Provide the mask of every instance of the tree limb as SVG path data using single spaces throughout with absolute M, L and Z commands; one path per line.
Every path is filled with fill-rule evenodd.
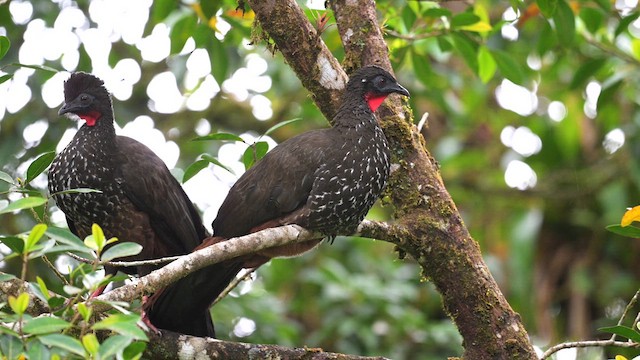
M 444 306 L 456 324 L 464 339 L 465 357 L 471 359 L 534 359 L 536 356 L 519 316 L 511 309 L 483 261 L 478 244 L 472 239 L 442 181 L 437 163 L 425 148 L 424 139 L 412 124 L 412 112 L 393 97 L 378 112 L 381 124 L 391 145 L 394 165 L 398 170 L 393 173 L 388 189 L 395 208 L 395 215 L 403 226 L 395 239 L 400 247 L 419 262 L 426 277 L 432 280 L 442 295 Z M 318 73 L 342 73 L 339 65 L 327 52 L 326 47 L 294 0 L 270 1 L 248 0 L 262 29 L 272 38 L 305 87 L 313 94 L 317 105 L 328 118 L 337 105 L 339 96 L 318 96 L 338 89 L 328 89 L 319 78 Z M 333 10 L 345 49 L 345 66 L 349 71 L 364 65 L 377 64 L 391 71 L 389 54 L 377 21 L 375 4 L 373 0 L 333 0 L 328 3 Z M 333 70 L 318 64 L 330 64 Z M 319 61 L 328 58 L 329 62 Z

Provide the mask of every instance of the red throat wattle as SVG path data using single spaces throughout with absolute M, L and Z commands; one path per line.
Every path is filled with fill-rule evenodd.
M 78 114 L 79 117 L 85 121 L 88 126 L 95 126 L 96 122 L 100 118 L 102 114 L 96 111 L 92 111 L 87 113 Z
M 381 94 L 367 93 L 365 96 L 365 100 L 366 100 L 372 112 L 375 112 L 377 109 L 382 103 L 386 98 L 389 95 L 385 94 Z

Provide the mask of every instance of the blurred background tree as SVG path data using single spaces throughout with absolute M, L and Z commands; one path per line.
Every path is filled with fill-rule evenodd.
M 441 165 L 442 175 L 474 238 L 479 241 L 493 274 L 537 345 L 543 347 L 563 340 L 601 337 L 596 328 L 614 323 L 637 288 L 639 244 L 606 232 L 603 226 L 618 222 L 625 208 L 637 204 L 640 175 L 636 161 L 639 112 L 640 21 L 636 1 L 516 1 L 436 2 L 379 0 L 379 22 L 385 30 L 397 77 L 413 93 L 410 102 L 416 114 L 429 113 L 422 131 L 430 149 Z M 212 164 L 183 184 L 209 225 L 232 182 L 244 171 L 241 156 L 247 144 L 227 142 L 192 142 L 193 138 L 213 132 L 232 132 L 251 144 L 272 125 L 294 118 L 303 118 L 263 138 L 273 145 L 302 131 L 327 125 L 275 48 L 253 24 L 253 13 L 230 0 L 204 1 L 59 1 L 11 1 L 0 4 L 0 31 L 11 43 L 0 67 L 0 171 L 24 178 L 27 166 L 41 153 L 62 149 L 78 125 L 56 115 L 62 100 L 62 83 L 71 71 L 89 71 L 104 79 L 114 98 L 115 115 L 122 132 L 147 144 L 163 158 L 179 179 L 202 154 L 211 154 L 234 172 Z M 399 261 L 391 244 L 351 238 L 338 240 L 298 259 L 274 260 L 213 309 L 220 337 L 256 343 L 318 346 L 330 351 L 385 356 L 400 359 L 438 359 L 461 353 L 460 336 L 441 308 L 439 296 L 410 261 Z M 322 31 L 322 37 L 339 60 L 343 57 L 340 37 L 322 1 L 298 1 Z M 36 221 L 25 212 L 0 216 L 0 234 L 16 234 L 31 228 Z M 377 205 L 368 217 L 388 220 L 389 209 Z M 19 262 L 0 262 L 0 271 L 16 272 Z M 52 207 L 50 221 L 63 227 L 63 215 Z M 46 187 L 46 178 L 42 175 L 29 185 L 41 191 Z M 57 281 L 45 268 L 31 274 Z M 55 262 L 61 268 L 74 262 L 64 255 Z M 0 202 L 17 199 L 21 195 L 3 192 Z M 9 186 L 0 181 L 0 192 Z M 0 52 L 8 47 L 0 41 Z

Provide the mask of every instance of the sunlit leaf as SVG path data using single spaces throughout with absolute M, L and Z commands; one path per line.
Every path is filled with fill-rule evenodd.
M 617 224 L 613 225 L 609 225 L 605 227 L 608 231 L 612 232 L 619 235 L 632 238 L 640 238 L 640 228 L 638 228 L 632 225 L 627 226 L 623 227 L 620 225 Z
M 87 352 L 95 357 L 95 355 L 99 353 L 100 344 L 95 334 L 91 333 L 87 334 L 82 337 L 82 343 L 84 347 Z
M 90 318 L 92 314 L 92 308 L 88 307 L 87 307 L 85 303 L 78 303 L 77 305 L 77 309 L 85 321 L 89 321 Z
M 250 168 L 267 153 L 269 147 L 267 143 L 263 141 L 259 141 L 246 149 L 242 157 L 242 161 L 248 171 L 249 167 Z
M 44 281 L 41 277 L 37 276 L 36 279 L 38 286 L 41 292 L 45 299 L 45 301 L 48 301 L 49 300 L 51 296 L 50 297 L 49 291 Z
M 599 328 L 598 331 L 610 333 L 615 334 L 619 336 L 624 337 L 637 343 L 640 343 L 640 333 L 633 329 L 626 326 L 616 325 L 617 326 L 605 327 Z
M 101 258 L 102 261 L 109 261 L 116 258 L 131 256 L 139 254 L 142 250 L 142 246 L 139 244 L 131 242 L 124 242 L 115 245 L 106 250 L 102 255 Z
M 65 246 L 64 251 L 72 250 L 81 252 L 86 253 L 91 253 L 91 249 L 87 248 L 83 241 L 70 231 L 71 230 L 61 228 L 53 227 L 48 227 L 46 234 L 52 239 L 56 240 L 57 243 Z
M 10 295 L 8 299 L 9 305 L 13 312 L 17 314 L 17 315 L 21 315 L 25 312 L 28 307 L 29 303 L 29 295 L 26 293 L 22 293 L 17 297 L 15 297 Z
M 483 82 L 486 83 L 493 78 L 496 71 L 497 67 L 496 63 L 492 56 L 490 51 L 485 46 L 481 46 L 478 51 L 478 75 Z
M 1 59 L 5 56 L 8 51 L 10 47 L 10 41 L 8 37 L 4 36 L 0 36 L 0 59 Z
M 0 84 L 1 84 L 13 78 L 13 74 L 7 74 L 0 76 Z
M 171 28 L 170 35 L 171 44 L 170 51 L 171 54 L 177 54 L 183 49 L 186 42 L 191 35 L 194 31 L 196 27 L 197 23 L 197 18 L 194 13 L 188 12 L 183 15 L 180 19 L 175 22 Z
M 137 325 L 137 321 L 140 321 L 140 316 L 135 314 L 113 314 L 94 324 L 91 328 L 95 330 L 108 329 L 123 335 L 126 335 L 138 340 L 148 340 L 146 334 Z
M 220 140 L 226 140 L 244 142 L 242 138 L 237 135 L 228 133 L 213 133 L 215 134 L 211 134 L 195 138 L 191 141 L 199 141 Z
M 31 319 L 24 324 L 23 331 L 30 334 L 42 334 L 58 332 L 69 328 L 72 324 L 62 319 L 54 317 L 40 317 Z
M 28 183 L 30 182 L 44 171 L 51 163 L 55 157 L 55 151 L 51 151 L 45 153 L 41 155 L 32 162 L 29 166 L 27 172 L 26 182 Z
M 461 30 L 469 31 L 474 32 L 487 32 L 492 30 L 492 26 L 488 23 L 486 22 L 480 21 L 470 25 L 460 27 Z
M 0 210 L 0 214 L 13 212 L 14 211 L 27 209 L 37 207 L 42 205 L 46 203 L 47 199 L 39 197 L 28 197 L 26 198 L 22 198 L 17 200 L 10 204 L 6 207 Z
M 45 233 L 47 228 L 47 224 L 38 224 L 33 227 L 25 241 L 24 251 L 31 252 L 35 246 Z
M 264 134 L 264 135 L 268 135 L 277 130 L 280 129 L 280 128 L 290 124 L 302 120 L 302 118 L 296 118 L 284 121 L 283 121 L 269 128 Z
M 72 337 L 67 335 L 57 334 L 51 334 L 49 335 L 45 335 L 38 338 L 43 344 L 53 347 L 57 347 L 63 349 L 79 356 L 83 357 L 85 356 L 85 352 L 84 348 L 80 342 L 76 339 Z
M 554 23 L 556 28 L 556 31 L 560 44 L 564 46 L 570 46 L 573 44 L 575 36 L 575 17 L 573 11 L 569 5 L 565 0 L 558 0 L 557 8 L 553 16 Z

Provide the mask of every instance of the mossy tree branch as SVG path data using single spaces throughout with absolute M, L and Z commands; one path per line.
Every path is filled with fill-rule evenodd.
M 403 250 L 417 260 L 426 276 L 434 283 L 442 295 L 445 308 L 455 322 L 464 339 L 465 359 L 532 359 L 536 357 L 520 318 L 508 304 L 484 262 L 478 245 L 471 237 L 441 178 L 437 163 L 431 156 L 425 146 L 424 139 L 412 124 L 412 112 L 395 97 L 377 112 L 391 145 L 397 170 L 393 174 L 388 188 L 395 210 L 396 217 L 405 229 L 397 240 Z M 329 89 L 320 81 L 324 73 L 343 73 L 341 69 L 294 0 L 272 1 L 248 0 L 263 31 L 267 33 L 306 87 L 314 96 L 317 105 L 329 119 L 337 105 L 339 89 Z M 376 64 L 390 70 L 389 54 L 377 20 L 374 0 L 331 0 L 329 4 L 334 13 L 345 50 L 345 67 L 349 72 L 364 65 Z M 320 64 L 331 64 L 332 70 Z M 320 57 L 331 61 L 319 61 Z

